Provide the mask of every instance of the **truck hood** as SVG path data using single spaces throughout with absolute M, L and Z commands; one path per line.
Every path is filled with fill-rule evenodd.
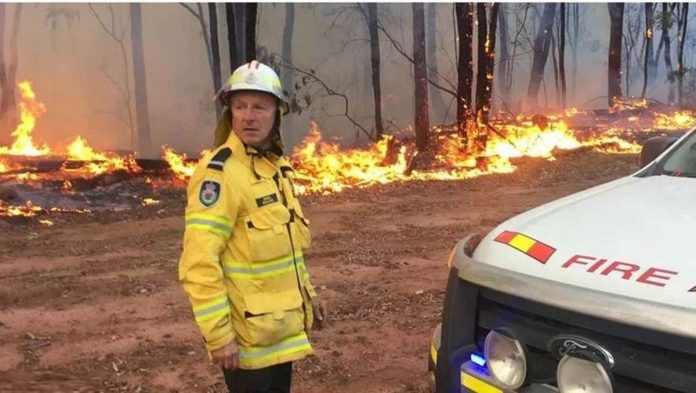
M 499 225 L 483 239 L 473 255 L 475 261 L 523 274 L 570 285 L 658 303 L 696 310 L 696 206 L 696 179 L 663 176 L 639 177 L 631 176 L 577 193 L 523 213 Z

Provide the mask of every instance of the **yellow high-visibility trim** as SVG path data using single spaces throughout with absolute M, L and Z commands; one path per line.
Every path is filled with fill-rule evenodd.
M 436 366 L 437 363 L 437 350 L 434 345 L 435 344 L 431 343 L 430 350 L 431 359 Z
M 245 347 L 239 346 L 240 356 L 240 360 L 253 363 L 254 362 L 258 362 L 296 352 L 311 350 L 311 345 L 307 336 L 303 331 L 302 333 L 285 339 L 276 344 L 263 347 Z
M 223 295 L 211 301 L 201 304 L 197 305 L 193 307 L 194 316 L 196 321 L 199 322 L 205 321 L 222 315 L 228 314 L 230 310 L 229 302 L 226 295 Z
M 230 220 L 226 218 L 220 216 L 203 213 L 188 213 L 185 218 L 186 220 L 193 219 L 201 219 L 209 221 L 217 222 L 217 223 L 225 225 L 232 228 L 232 224 Z
M 211 232 L 213 233 L 224 237 L 228 237 L 230 235 L 231 231 L 226 231 L 209 225 L 201 224 L 187 224 L 186 227 L 188 229 L 196 229 Z
M 462 371 L 461 374 L 461 384 L 468 389 L 474 392 L 479 393 L 503 393 L 502 390 L 493 386 L 488 383 Z
M 304 259 L 301 254 L 296 254 L 294 260 L 292 256 L 288 256 L 267 262 L 243 263 L 232 261 L 224 261 L 223 266 L 226 276 L 233 278 L 263 278 L 282 274 L 294 271 L 296 261 L 299 270 L 304 269 Z
M 521 234 L 517 234 L 511 241 L 510 239 L 509 245 L 521 251 L 526 253 L 536 242 L 535 240 Z
M 185 225 L 187 229 L 196 229 L 208 231 L 224 237 L 229 237 L 232 231 L 232 227 L 231 222 L 227 219 L 222 217 L 204 213 L 191 213 L 186 215 L 185 220 Z
M 197 322 L 202 322 L 221 316 L 227 315 L 231 312 L 229 305 L 225 305 L 225 306 L 219 309 L 201 316 L 195 316 L 196 323 Z

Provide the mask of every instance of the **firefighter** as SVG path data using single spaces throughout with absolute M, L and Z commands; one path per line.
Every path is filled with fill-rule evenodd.
M 200 161 L 188 184 L 183 252 L 179 264 L 179 278 L 190 299 L 195 320 L 199 326 L 212 361 L 223 368 L 224 377 L 230 393 L 263 392 L 289 392 L 293 362 L 312 354 L 308 333 L 315 321 L 319 327 L 326 318 L 326 309 L 311 283 L 303 255 L 310 245 L 311 239 L 307 220 L 298 201 L 293 183 L 293 168 L 284 158 L 280 130 L 281 115 L 287 113 L 287 104 L 283 99 L 280 79 L 271 68 L 255 60 L 236 68 L 217 96 L 224 110 L 216 131 L 216 149 Z

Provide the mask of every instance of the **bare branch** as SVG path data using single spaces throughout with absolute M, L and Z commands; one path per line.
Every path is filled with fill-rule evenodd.
M 105 23 L 100 16 L 91 3 L 88 3 L 88 7 L 95 17 L 102 28 L 115 42 L 120 43 L 123 39 L 115 35 L 114 28 L 114 17 L 113 10 L 109 4 L 109 10 L 111 11 L 111 15 L 112 19 L 111 24 L 112 28 L 111 29 L 106 26 Z
M 382 25 L 378 22 L 378 27 L 385 35 L 389 39 L 396 50 L 411 63 L 414 64 L 413 58 L 409 56 L 401 46 L 399 42 L 396 41 Z M 458 96 L 456 92 L 456 87 L 450 82 L 449 82 L 445 76 L 438 72 L 437 75 L 447 82 L 450 88 L 444 87 L 433 81 L 430 77 L 426 77 L 426 80 L 433 86 L 453 96 Z
M 300 74 L 308 77 L 321 85 L 329 96 L 336 96 L 341 98 L 344 102 L 344 111 L 343 115 L 356 127 L 361 131 L 369 138 L 374 141 L 374 136 L 355 120 L 349 113 L 349 102 L 348 97 L 344 94 L 336 91 L 330 87 L 313 72 L 308 72 L 299 68 L 285 59 L 282 59 L 285 66 L 292 69 Z

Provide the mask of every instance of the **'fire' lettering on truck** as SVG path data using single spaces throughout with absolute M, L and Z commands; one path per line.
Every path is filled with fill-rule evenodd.
M 613 261 L 607 265 L 608 259 L 576 254 L 567 260 L 561 267 L 568 268 L 575 266 L 586 266 L 585 270 L 590 273 L 598 273 L 605 276 L 609 276 L 612 272 L 614 277 L 619 275 L 623 280 L 633 280 L 640 283 L 662 287 L 664 287 L 672 277 L 677 276 L 679 272 L 659 268 L 651 267 L 644 269 L 638 264 L 620 261 Z M 696 292 L 696 286 L 691 290 Z

